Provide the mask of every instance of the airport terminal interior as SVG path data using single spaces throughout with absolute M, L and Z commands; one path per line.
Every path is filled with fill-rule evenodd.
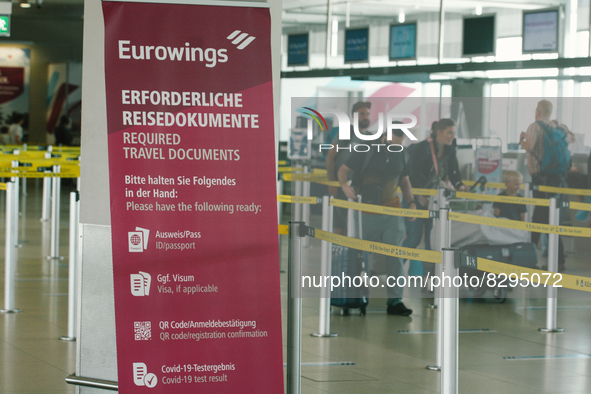
M 519 147 L 520 134 L 533 122 L 537 102 L 547 98 L 554 106 L 553 118 L 559 118 L 576 136 L 569 148 L 576 172 L 586 179 L 591 142 L 591 114 L 587 109 L 591 103 L 590 5 L 588 0 L 465 1 L 451 0 L 350 0 L 270 0 L 281 20 L 281 41 L 273 50 L 280 78 L 276 115 L 279 167 L 309 168 L 323 174 L 326 159 L 318 150 L 327 135 L 314 125 L 314 137 L 306 148 L 301 141 L 306 122 L 299 108 L 310 107 L 320 110 L 336 102 L 346 113 L 356 101 L 386 100 L 386 109 L 396 108 L 417 114 L 420 122 L 412 131 L 419 141 L 428 137 L 432 120 L 449 117 L 456 119 L 460 170 L 463 180 L 476 181 L 479 167 L 475 152 L 483 147 L 495 147 L 503 165 L 491 181 L 502 182 L 502 169 L 522 172 L 524 184 L 530 182 L 525 151 Z M 591 392 L 591 299 L 588 291 L 560 288 L 556 302 L 556 332 L 546 332 L 550 304 L 543 287 L 528 286 L 499 294 L 490 290 L 478 295 L 464 287 L 459 300 L 458 392 L 465 394 L 496 393 L 519 394 L 581 394 Z M 406 288 L 402 301 L 413 312 L 409 317 L 386 314 L 386 291 L 379 286 L 370 290 L 366 315 L 353 308 L 347 316 L 337 306 L 330 312 L 330 337 L 313 336 L 321 329 L 319 297 L 302 297 L 301 360 L 301 394 L 401 393 L 424 394 L 441 392 L 441 373 L 438 369 L 437 322 L 439 299 L 419 288 Z M 85 388 L 67 383 L 65 378 L 77 372 L 80 351 L 76 340 L 61 340 L 69 335 L 68 312 L 71 193 L 77 191 L 78 181 L 68 178 L 61 179 L 59 218 L 59 259 L 51 259 L 51 221 L 44 217 L 44 183 L 42 178 L 20 179 L 19 204 L 14 306 L 23 312 L 0 314 L 0 393 L 21 394 L 102 393 L 109 389 Z M 46 123 L 52 110 L 50 71 L 65 65 L 66 72 L 82 81 L 84 2 L 79 0 L 24 0 L 12 3 L 11 37 L 0 37 L 0 69 L 4 51 L 23 50 L 27 53 L 28 94 L 26 134 L 30 145 L 45 145 L 49 140 Z M 591 280 L 589 260 L 591 244 L 586 237 L 561 236 L 567 258 L 561 273 Z M 284 360 L 287 364 L 288 304 L 289 236 L 280 234 L 277 273 L 280 277 Z M 303 273 L 320 276 L 322 247 L 319 239 L 310 238 L 301 248 Z M 73 118 L 74 143 L 84 144 L 84 119 L 80 120 L 80 92 L 73 89 L 66 106 Z M 579 215 L 576 209 L 562 208 L 560 225 L 589 229 L 591 215 Z M 524 26 L 527 17 L 541 14 L 555 31 L 528 31 Z M 295 219 L 295 204 L 279 204 L 279 224 L 286 224 Z M 0 189 L 0 241 L 5 239 L 6 194 Z M 311 227 L 322 227 L 322 211 L 315 206 L 307 219 Z M 537 268 L 548 266 L 547 252 L 540 241 L 536 250 Z M 319 197 L 327 194 L 327 184 L 311 182 L 310 195 Z M 279 181 L 279 194 L 295 194 L 295 182 Z M 5 263 L 0 258 L 0 295 L 5 292 Z M 564 201 L 582 202 L 585 194 L 566 194 Z M 467 46 L 472 30 L 477 29 L 483 35 Z M 347 40 L 363 42 L 347 52 Z M 381 284 L 387 279 L 374 264 Z M 113 382 L 111 376 L 86 376 Z M 0 242 L 0 256 L 5 256 L 5 243 Z M 410 273 L 411 262 L 405 261 L 405 272 Z M 398 42 L 395 33 L 405 34 Z

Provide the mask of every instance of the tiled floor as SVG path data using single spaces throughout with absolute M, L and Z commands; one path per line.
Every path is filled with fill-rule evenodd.
M 459 392 L 468 394 L 491 393 L 523 394 L 556 393 L 582 394 L 591 392 L 591 299 L 575 297 L 558 299 L 558 325 L 566 330 L 562 333 L 546 334 L 538 331 L 546 322 L 545 300 L 537 298 L 515 298 L 499 304 L 489 299 L 460 299 L 460 329 L 489 329 L 485 332 L 464 332 L 460 334 Z M 415 311 L 410 317 L 395 317 L 386 315 L 384 293 L 371 293 L 368 315 L 341 316 L 336 309 L 331 317 L 331 330 L 339 335 L 335 338 L 318 338 L 308 335 L 318 330 L 319 300 L 303 298 L 302 379 L 302 394 L 339 393 L 436 393 L 440 391 L 440 373 L 427 370 L 426 365 L 435 363 L 436 334 L 429 332 L 415 332 L 435 330 L 437 310 L 428 308 L 433 299 L 407 298 L 404 302 Z M 19 239 L 23 245 L 18 251 L 16 307 L 23 309 L 21 314 L 0 314 L 0 393 L 73 393 L 75 388 L 65 383 L 65 377 L 75 371 L 75 342 L 64 342 L 57 338 L 67 333 L 67 295 L 68 259 L 57 261 L 47 260 L 49 225 L 41 222 L 41 185 L 30 179 L 26 203 L 20 221 Z M 68 253 L 68 193 L 72 187 L 63 187 L 62 199 L 60 249 L 62 256 Z M 570 253 L 567 263 L 567 273 L 585 273 L 589 260 L 587 253 Z M 316 269 L 320 245 L 313 239 L 310 247 L 304 250 L 308 263 Z M 0 247 L 0 300 L 4 301 L 3 241 Z M 286 274 L 282 273 L 282 298 L 286 306 Z M 4 215 L 0 208 L 0 237 L 3 237 Z M 577 241 L 580 251 L 589 247 Z M 284 269 L 286 252 L 285 246 L 282 250 Z M 284 309 L 284 339 L 286 328 L 286 314 Z M 0 194 L 0 207 L 5 205 Z

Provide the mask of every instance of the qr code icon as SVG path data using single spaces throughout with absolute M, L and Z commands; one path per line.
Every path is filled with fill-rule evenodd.
M 150 340 L 151 338 L 151 322 L 149 321 L 146 321 L 142 322 L 134 322 L 134 326 L 135 340 Z

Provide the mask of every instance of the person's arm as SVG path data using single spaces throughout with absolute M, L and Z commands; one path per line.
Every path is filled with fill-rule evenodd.
M 499 217 L 501 212 L 500 208 L 495 207 L 493 213 L 495 217 Z
M 338 151 L 337 153 L 336 145 L 333 144 L 333 146 L 328 152 L 326 158 L 326 166 L 327 174 L 329 181 L 338 181 L 336 174 L 335 167 L 335 161 Z M 334 197 L 338 196 L 338 187 L 334 186 L 328 186 L 328 193 Z
M 400 178 L 399 185 L 402 191 L 403 196 L 405 201 L 409 202 L 409 209 L 417 209 L 416 203 L 413 196 L 412 187 L 410 180 L 408 176 L 404 176 Z M 408 220 L 413 222 L 416 218 L 414 217 L 409 217 Z
M 540 127 L 537 123 L 532 123 L 528 128 L 526 132 L 521 132 L 520 137 L 520 144 L 523 148 L 527 152 L 531 153 L 535 147 L 537 132 Z
M 338 180 L 341 185 L 341 187 L 346 196 L 356 201 L 357 197 L 354 188 L 348 184 L 348 175 L 353 170 L 344 164 L 339 168 L 338 175 Z
M 463 184 L 460 171 L 459 169 L 459 165 L 455 149 L 454 147 L 450 152 L 450 155 L 448 159 L 448 171 L 449 175 L 448 176 L 450 181 L 456 190 L 465 191 L 469 189 Z
M 521 221 L 525 221 L 525 213 L 520 213 L 520 219 Z

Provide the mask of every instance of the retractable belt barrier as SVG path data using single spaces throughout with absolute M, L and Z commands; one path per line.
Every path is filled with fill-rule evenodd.
M 502 196 L 494 195 L 480 194 L 465 192 L 456 192 L 452 193 L 452 197 L 454 196 L 460 198 L 492 202 L 509 203 L 527 205 L 531 205 L 544 206 L 549 207 L 550 204 L 548 199 L 525 198 L 523 197 Z
M 538 185 L 534 185 L 533 190 L 544 192 L 573 195 L 584 196 L 591 196 L 591 190 L 583 189 L 562 188 Z
M 377 205 L 353 202 L 337 199 L 331 199 L 329 204 L 337 207 L 358 210 L 365 212 L 379 213 L 394 216 L 398 216 L 422 218 L 426 218 L 435 217 L 436 211 L 397 208 Z
M 284 195 L 278 195 L 277 197 L 277 201 L 281 202 L 292 203 L 297 203 L 312 204 L 312 205 L 321 203 L 322 199 L 317 197 L 304 197 L 300 196 Z
M 448 216 L 450 220 L 460 221 L 466 223 L 486 225 L 497 227 L 516 229 L 541 233 L 563 235 L 581 237 L 591 237 L 591 229 L 589 228 L 562 226 L 552 226 L 548 224 L 532 223 L 505 219 L 484 217 L 462 213 L 453 212 L 449 212 Z
M 559 287 L 576 290 L 591 292 L 591 281 L 589 277 L 579 276 L 552 272 L 536 269 L 527 268 L 477 257 L 461 254 L 461 265 L 492 273 L 499 275 L 504 273 L 508 278 L 511 274 L 515 274 L 519 281 L 526 280 L 539 285 Z

